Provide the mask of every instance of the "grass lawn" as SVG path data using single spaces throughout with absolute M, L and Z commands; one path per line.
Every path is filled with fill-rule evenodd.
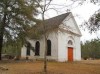
M 89 61 L 74 62 L 66 62 L 62 63 L 58 62 L 48 62 L 48 74 L 100 74 L 100 60 L 87 60 Z M 23 61 L 25 62 L 20 61 L 22 62 L 18 62 L 10 61 L 11 62 L 5 61 L 7 62 L 3 61 L 1 62 L 0 63 L 0 67 L 7 68 L 9 69 L 7 70 L 2 70 L 4 69 L 0 68 L 0 74 L 44 74 L 40 72 L 44 71 L 43 70 L 43 61 L 39 61 L 27 62 Z

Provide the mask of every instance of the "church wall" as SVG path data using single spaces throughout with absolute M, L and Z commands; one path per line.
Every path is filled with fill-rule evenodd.
M 24 45 L 21 50 L 21 58 L 25 58 L 26 56 L 26 47 Z
M 51 40 L 51 56 L 47 56 L 48 59 L 53 59 L 57 60 L 58 58 L 58 36 L 57 32 L 53 33 L 55 32 L 51 33 L 48 37 L 49 40 Z
M 81 59 L 81 46 L 80 41 L 80 37 L 75 37 L 75 45 L 76 43 L 75 48 L 76 46 L 75 51 L 75 61 L 80 61 Z
M 67 51 L 67 37 L 68 37 L 66 33 L 59 32 L 58 39 L 58 61 L 62 62 L 67 61 L 67 53 L 66 55 Z
M 66 18 L 65 19 L 60 26 L 60 28 L 65 29 L 63 30 L 67 30 L 67 31 L 62 33 L 63 32 L 59 32 L 58 39 L 58 61 L 67 61 L 68 59 L 68 53 L 67 55 L 68 51 L 67 49 L 68 47 L 68 43 L 67 43 L 70 38 L 69 39 L 70 35 L 72 38 L 73 44 L 74 42 L 73 49 L 73 59 L 74 61 L 79 60 L 81 60 L 81 54 L 80 41 L 80 36 L 77 36 L 80 35 L 81 35 L 81 34 L 75 21 L 74 16 L 73 18 L 72 14 L 71 14 Z M 73 34 L 72 34 L 69 32 L 68 31 L 71 31 L 77 34 L 79 34 L 78 35 Z
M 78 61 L 81 60 L 81 55 L 80 42 L 80 37 L 78 37 L 74 35 L 66 33 L 59 32 L 58 41 L 58 61 L 63 62 L 68 61 L 68 47 L 72 47 L 73 49 L 73 59 L 74 61 Z M 68 46 L 68 41 L 71 40 L 72 40 L 73 44 L 73 46 Z
M 58 55 L 57 51 L 58 52 L 57 48 L 58 50 L 58 38 L 57 33 L 52 33 L 48 36 L 48 40 L 51 40 L 51 56 L 47 56 L 48 61 L 49 59 L 56 60 L 57 60 Z M 44 43 L 44 38 L 43 38 L 39 40 L 31 40 L 27 39 L 35 49 L 35 45 L 36 41 L 39 41 L 40 43 L 40 56 L 34 56 L 35 54 L 31 49 L 29 58 L 38 59 L 43 59 L 44 57 L 44 46 L 45 48 Z M 26 57 L 27 56 L 26 53 L 26 47 L 24 45 L 21 50 L 22 53 L 21 54 L 22 57 Z

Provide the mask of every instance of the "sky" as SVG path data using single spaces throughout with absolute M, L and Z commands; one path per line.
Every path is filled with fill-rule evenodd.
M 100 7 L 100 6 L 96 4 L 96 5 L 92 3 L 88 2 L 90 1 L 85 2 L 81 5 L 80 6 L 78 2 L 77 2 L 73 4 L 71 1 L 72 0 L 66 0 L 68 1 L 64 0 L 53 0 L 52 4 L 56 4 L 58 5 L 51 6 L 57 10 L 58 11 L 53 10 L 49 10 L 46 15 L 47 19 L 48 18 L 61 14 L 66 13 L 69 8 L 73 14 L 78 25 L 78 26 L 82 24 L 83 22 L 88 20 L 90 16 L 92 16 Z M 100 36 L 100 32 L 95 32 L 97 33 L 90 34 L 86 28 L 85 31 L 81 28 L 80 29 L 82 34 L 81 41 L 83 41 L 83 42 L 87 40 L 90 40 L 96 38 L 98 37 L 96 36 L 100 37 L 99 34 Z

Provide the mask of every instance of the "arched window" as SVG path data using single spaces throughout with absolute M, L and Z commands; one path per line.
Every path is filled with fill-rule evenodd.
M 47 40 L 47 56 L 51 56 L 51 41 L 49 40 Z
M 35 55 L 37 56 L 41 55 L 39 54 L 40 50 L 40 42 L 38 40 L 35 45 Z
M 73 43 L 70 39 L 68 42 L 68 45 L 73 45 Z
M 31 45 L 28 41 L 26 44 L 27 51 L 26 53 L 29 57 L 30 53 Z

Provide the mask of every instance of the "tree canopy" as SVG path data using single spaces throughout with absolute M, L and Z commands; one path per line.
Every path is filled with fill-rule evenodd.
M 81 52 L 82 54 L 82 58 L 86 59 L 89 58 L 96 59 L 100 59 L 100 39 L 94 39 L 90 41 L 86 41 L 86 43 L 85 44 L 81 44 L 82 49 L 81 47 L 82 50 Z
M 36 21 L 35 16 L 35 14 L 36 16 L 38 12 L 37 7 L 38 9 L 38 3 L 37 5 L 36 0 L 0 0 L 0 60 L 1 58 L 2 46 L 3 42 L 9 40 L 14 40 L 18 37 L 24 39 L 26 34 L 25 34 L 28 29 L 29 28 L 34 25 Z M 4 38 L 4 41 L 3 40 Z
M 100 30 L 100 10 L 99 10 L 91 16 L 88 21 L 85 22 L 85 25 L 90 32 L 95 32 L 99 30 Z
M 4 26 L 4 30 L 5 28 L 4 33 L 4 37 L 7 38 L 12 38 L 12 40 L 14 36 L 14 38 L 18 36 L 18 35 L 21 31 L 25 31 L 24 28 L 25 30 L 28 26 L 33 25 L 34 25 L 35 20 L 34 15 L 37 15 L 37 11 L 36 7 L 37 9 L 37 4 L 35 4 L 35 0 L 34 1 L 30 0 L 0 0 L 0 28 L 1 28 L 3 24 Z M 4 20 L 4 15 L 6 18 L 5 19 L 5 23 L 3 22 Z

